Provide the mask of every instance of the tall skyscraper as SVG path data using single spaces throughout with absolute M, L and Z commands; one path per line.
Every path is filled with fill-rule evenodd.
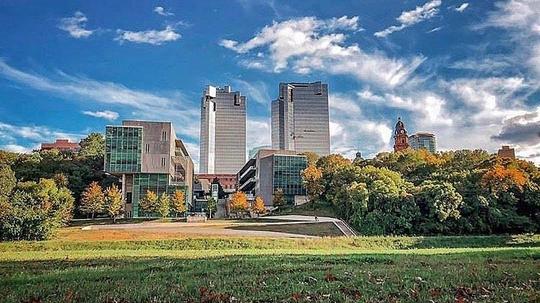
M 434 134 L 422 132 L 419 132 L 410 136 L 409 137 L 409 143 L 412 148 L 417 150 L 420 149 L 425 149 L 432 153 L 436 153 L 436 139 Z
M 272 126 L 272 149 L 293 150 L 297 152 L 314 152 L 321 156 L 328 155 L 330 151 L 329 117 L 328 94 L 328 85 L 320 82 L 312 83 L 280 83 L 279 88 L 279 97 L 272 102 L 271 108 L 272 116 L 271 120 Z
M 395 142 L 394 147 L 394 152 L 398 152 L 399 151 L 404 150 L 410 147 L 409 145 L 407 132 L 405 128 L 404 124 L 399 117 L 395 127 L 394 134 L 394 138 Z
M 203 93 L 201 101 L 200 155 L 200 165 L 199 172 L 203 174 L 236 174 L 246 161 L 246 97 L 241 95 L 239 91 L 232 92 L 230 86 L 225 86 L 222 88 L 211 86 L 207 86 Z

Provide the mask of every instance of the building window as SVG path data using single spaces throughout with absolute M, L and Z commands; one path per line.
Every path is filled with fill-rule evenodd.
M 240 99 L 238 94 L 234 94 L 234 105 L 236 106 L 240 106 Z
M 162 131 L 162 135 L 161 140 L 163 141 L 167 141 L 167 131 Z
M 145 144 L 145 152 L 148 153 L 149 153 L 150 149 L 150 145 L 149 144 Z
M 164 167 L 165 167 L 166 161 L 166 159 L 165 158 L 161 158 L 161 166 Z

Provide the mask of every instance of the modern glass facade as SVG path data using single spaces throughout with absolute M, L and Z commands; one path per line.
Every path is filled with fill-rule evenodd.
M 414 149 L 425 149 L 432 153 L 436 153 L 436 140 L 435 135 L 434 135 L 430 133 L 416 133 L 418 134 L 411 135 L 409 138 L 409 142 L 410 146 Z
M 120 173 L 141 172 L 142 141 L 143 127 L 106 126 L 105 147 L 105 171 L 112 173 Z
M 144 216 L 145 215 L 139 208 L 139 201 L 146 195 L 147 191 L 151 191 L 155 193 L 158 197 L 164 192 L 171 195 L 177 190 L 183 191 L 186 198 L 191 194 L 187 191 L 187 187 L 183 185 L 178 185 L 170 184 L 169 179 L 169 175 L 165 174 L 136 174 L 133 176 L 132 207 L 133 216 L 136 217 Z
M 298 195 L 306 195 L 306 191 L 303 185 L 301 173 L 307 166 L 307 161 L 306 157 L 302 156 L 278 155 L 273 155 L 273 187 L 274 191 L 282 188 L 286 201 L 289 203 L 294 203 L 294 197 Z

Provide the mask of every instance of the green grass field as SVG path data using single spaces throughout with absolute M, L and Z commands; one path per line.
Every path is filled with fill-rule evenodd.
M 208 238 L 131 241 L 81 241 L 55 240 L 40 242 L 20 242 L 0 243 L 0 293 L 2 302 L 431 302 L 540 302 L 540 236 L 498 236 L 494 237 L 374 237 L 306 239 Z

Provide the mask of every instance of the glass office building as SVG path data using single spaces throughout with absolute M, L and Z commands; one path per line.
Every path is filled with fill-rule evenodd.
M 283 191 L 286 201 L 290 204 L 294 204 L 294 197 L 298 195 L 306 195 L 306 191 L 303 185 L 301 173 L 307 166 L 307 159 L 303 156 L 279 155 L 273 155 L 273 185 L 274 191 L 280 189 Z
M 287 203 L 297 205 L 307 202 L 306 191 L 302 181 L 302 172 L 307 166 L 307 157 L 303 155 L 297 155 L 295 151 L 283 150 L 262 149 L 244 165 L 237 174 L 238 186 L 238 190 L 246 193 L 250 197 L 261 196 L 266 206 L 273 206 L 273 194 L 280 189 L 283 191 L 284 197 Z
M 428 133 L 417 133 L 410 136 L 409 137 L 409 143 L 410 147 L 416 150 L 420 149 L 424 149 L 430 151 L 428 152 L 435 153 L 436 151 L 436 139 L 434 134 Z
M 106 144 L 105 162 L 106 166 L 104 170 L 111 173 L 134 172 L 141 172 L 142 133 L 143 127 L 106 126 L 105 146 Z
M 191 203 L 193 172 L 193 163 L 182 141 L 176 138 L 171 122 L 123 121 L 122 126 L 107 126 L 105 138 L 105 155 L 104 168 L 106 172 L 118 177 L 122 184 L 122 193 L 125 203 L 124 212 L 126 217 L 138 217 L 155 215 L 142 213 L 139 207 L 140 200 L 146 195 L 147 191 L 152 191 L 158 196 L 164 193 L 172 194 L 177 190 L 183 191 L 186 199 L 186 205 L 188 209 Z

